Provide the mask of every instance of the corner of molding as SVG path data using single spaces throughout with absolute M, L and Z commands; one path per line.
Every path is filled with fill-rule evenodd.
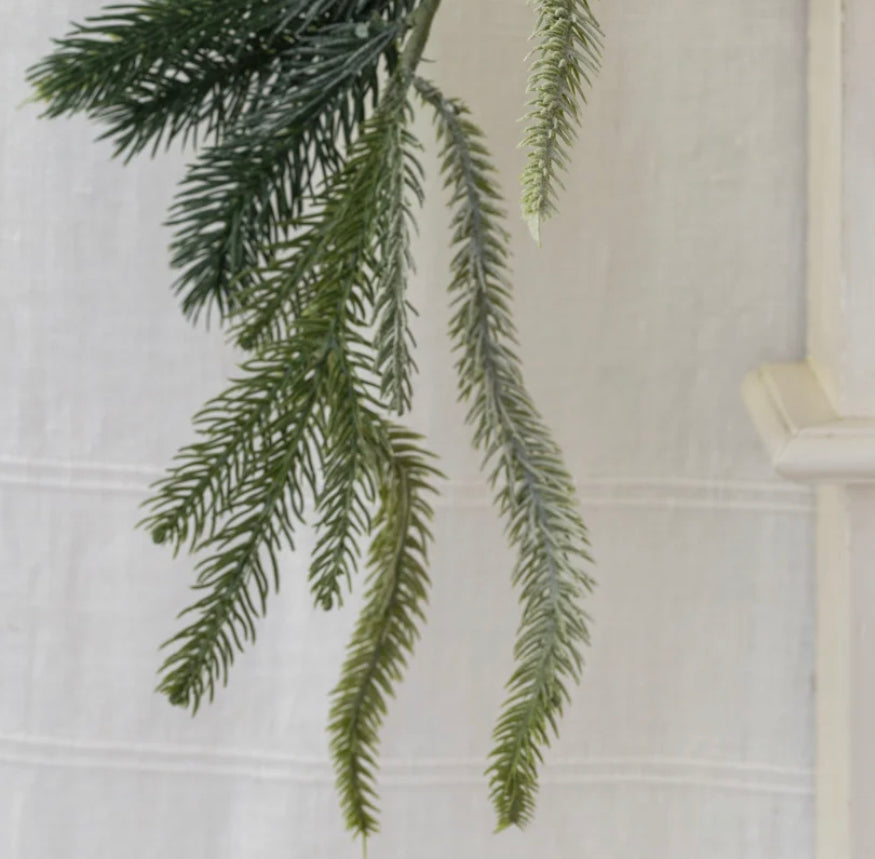
M 742 394 L 749 413 L 778 474 L 790 480 L 807 483 L 875 483 L 875 418 L 841 417 L 835 410 L 810 364 L 806 362 L 794 364 L 766 364 L 748 374 L 742 385 Z

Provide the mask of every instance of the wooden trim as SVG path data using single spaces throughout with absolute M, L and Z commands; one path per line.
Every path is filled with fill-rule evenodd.
M 778 473 L 791 480 L 809 483 L 875 483 L 875 419 L 839 417 L 812 366 L 807 363 L 766 365 L 750 373 L 744 380 L 742 391 L 748 410 Z

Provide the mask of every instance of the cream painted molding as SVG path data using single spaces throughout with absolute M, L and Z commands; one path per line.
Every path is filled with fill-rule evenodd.
M 742 391 L 747 408 L 777 472 L 787 479 L 808 483 L 858 483 L 875 482 L 875 419 L 843 417 L 838 415 L 810 364 L 806 363 L 765 365 L 750 373 L 744 380 Z
M 873 859 L 875 855 L 875 624 L 875 51 L 871 50 L 875 23 L 875 0 L 809 0 L 807 293 L 808 299 L 807 361 L 796 365 L 767 365 L 747 376 L 742 387 L 746 404 L 778 473 L 793 480 L 817 484 L 816 588 L 816 701 L 815 854 L 818 859 Z

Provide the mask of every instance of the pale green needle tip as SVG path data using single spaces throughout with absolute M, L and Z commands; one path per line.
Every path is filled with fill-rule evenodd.
M 541 219 L 539 213 L 533 213 L 523 210 L 523 216 L 532 237 L 537 246 L 541 247 L 541 232 L 540 228 L 541 224 Z

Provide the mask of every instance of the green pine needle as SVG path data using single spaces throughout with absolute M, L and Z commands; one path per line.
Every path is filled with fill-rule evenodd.
M 56 42 L 56 50 L 29 70 L 29 79 L 48 116 L 83 113 L 107 126 L 103 136 L 114 140 L 116 154 L 131 157 L 151 144 L 153 152 L 179 138 L 197 142 L 197 135 L 213 141 L 191 166 L 170 216 L 175 232 L 171 263 L 182 271 L 175 285 L 185 313 L 193 318 L 214 307 L 221 317 L 235 305 L 237 293 L 247 285 L 254 269 L 265 262 L 265 248 L 283 235 L 283 225 L 299 215 L 317 187 L 343 164 L 343 152 L 379 95 L 379 61 L 396 62 L 397 45 L 416 0 L 149 0 L 138 5 L 109 7 Z
M 370 573 L 364 606 L 350 642 L 341 678 L 333 693 L 329 732 L 341 803 L 348 828 L 365 839 L 378 830 L 376 774 L 380 727 L 387 708 L 386 697 L 392 695 L 418 636 L 418 623 L 422 621 L 429 583 L 427 572 L 427 547 L 432 538 L 428 523 L 434 515 L 427 496 L 434 492 L 432 480 L 441 475 L 432 467 L 430 455 L 418 446 L 419 437 L 399 427 L 388 425 L 381 471 L 381 504 L 375 520 L 375 533 L 368 558 Z
M 324 178 L 335 173 L 342 162 L 339 147 L 350 143 L 359 123 L 364 119 L 365 101 L 376 94 L 378 63 L 399 35 L 398 26 L 381 24 L 336 24 L 321 31 L 300 55 L 305 71 L 289 80 L 272 99 L 264 100 L 256 111 L 243 116 L 218 144 L 205 150 L 190 168 L 171 211 L 170 225 L 176 230 L 171 249 L 173 266 L 183 270 L 174 288 L 183 295 L 183 311 L 193 315 L 213 303 L 223 315 L 239 306 L 239 293 L 251 284 L 253 272 L 263 265 L 271 247 L 285 235 L 287 226 L 301 211 L 301 207 Z
M 525 389 L 519 363 L 514 353 L 515 329 L 510 313 L 511 287 L 507 271 L 508 237 L 502 224 L 503 206 L 481 130 L 471 122 L 464 104 L 444 98 L 434 86 L 417 80 L 418 92 L 435 110 L 441 147 L 442 171 L 452 195 L 454 260 L 450 292 L 455 310 L 450 333 L 460 357 L 457 364 L 461 399 L 470 404 L 468 420 L 474 427 L 474 444 L 484 452 L 497 502 L 518 557 L 511 581 L 519 588 L 524 611 L 514 651 L 516 666 L 508 685 L 508 698 L 496 727 L 489 769 L 491 794 L 500 827 L 527 824 L 534 813 L 538 762 L 568 698 L 568 684 L 579 679 L 582 646 L 588 641 L 586 617 L 580 605 L 582 594 L 594 585 L 585 570 L 589 562 L 587 532 L 577 510 L 573 485 L 557 449 Z
M 384 259 L 386 226 L 406 216 L 403 197 L 389 192 L 411 172 L 408 156 L 415 143 L 403 129 L 408 111 L 397 89 L 365 127 L 343 167 L 323 193 L 318 207 L 291 241 L 273 249 L 276 255 L 290 255 L 282 265 L 259 280 L 237 322 L 246 331 L 253 314 L 277 336 L 252 342 L 257 354 L 243 368 L 245 374 L 195 418 L 202 439 L 180 452 L 180 464 L 158 483 L 145 526 L 159 539 L 178 547 L 186 541 L 207 557 L 199 563 L 198 588 L 209 592 L 190 609 L 196 620 L 167 643 L 177 648 L 162 667 L 166 674 L 159 688 L 174 702 L 196 709 L 204 693 L 212 697 L 217 681 L 225 682 L 234 651 L 255 636 L 254 618 L 264 613 L 270 580 L 278 584 L 277 553 L 284 545 L 292 547 L 295 523 L 304 520 L 305 491 L 315 498 L 320 533 L 311 567 L 311 583 L 316 603 L 328 608 L 341 600 L 341 583 L 352 579 L 360 538 L 370 530 L 368 507 L 373 494 L 377 443 L 369 414 L 380 406 L 376 383 L 368 378 L 377 360 L 366 333 L 375 312 L 374 289 L 392 263 Z M 298 277 L 308 286 L 302 300 Z
M 377 318 L 376 322 L 375 345 L 377 353 L 377 370 L 381 376 L 381 396 L 389 409 L 400 415 L 412 407 L 412 375 L 416 368 L 411 352 L 415 345 L 409 326 L 409 315 L 415 312 L 407 297 L 407 281 L 415 267 L 410 252 L 411 231 L 415 228 L 412 200 L 421 205 L 424 198 L 422 169 L 413 154 L 420 148 L 415 138 L 398 123 L 396 138 L 393 142 L 393 162 L 389 167 L 389 181 L 386 190 L 390 203 L 386 208 L 391 217 L 382 220 L 378 228 L 380 262 L 375 289 Z
M 539 764 L 580 671 L 588 630 L 581 597 L 591 588 L 587 536 L 561 456 L 525 389 L 515 347 L 504 211 L 483 137 L 463 105 L 415 76 L 440 0 L 146 0 L 112 7 L 78 25 L 28 74 L 47 116 L 82 113 L 102 123 L 117 155 L 127 157 L 177 141 L 202 143 L 171 209 L 172 257 L 186 314 L 216 309 L 233 343 L 248 352 L 235 379 L 193 419 L 197 435 L 153 489 L 142 526 L 176 553 L 185 547 L 197 557 L 196 600 L 182 614 L 186 625 L 169 640 L 158 687 L 172 703 L 195 711 L 226 682 L 235 657 L 251 642 L 280 578 L 281 553 L 294 547 L 296 530 L 312 512 L 318 535 L 308 574 L 314 602 L 325 609 L 340 605 L 357 572 L 361 548 L 370 540 L 366 597 L 333 698 L 328 732 L 342 810 L 349 828 L 364 840 L 377 831 L 379 733 L 388 704 L 414 647 L 427 598 L 430 502 L 439 474 L 416 434 L 391 422 L 412 407 L 414 365 L 408 280 L 414 268 L 410 247 L 424 185 L 407 93 L 412 84 L 436 114 L 443 176 L 451 194 L 453 259 L 449 289 L 460 392 L 517 560 L 512 576 L 523 605 L 508 696 L 496 726 L 488 773 L 499 826 L 528 823 L 534 810 Z M 601 34 L 585 0 L 535 0 L 538 21 L 523 207 L 535 227 L 554 210 L 557 173 L 565 166 L 585 82 L 597 66 Z
M 198 578 L 195 589 L 206 593 L 182 614 L 196 618 L 164 645 L 175 648 L 160 669 L 164 674 L 158 690 L 166 694 L 172 704 L 191 708 L 195 713 L 205 693 L 212 701 L 217 682 L 226 683 L 235 652 L 256 638 L 255 619 L 265 613 L 270 586 L 279 587 L 278 554 L 285 544 L 292 548 L 295 523 L 303 520 L 304 489 L 315 487 L 317 477 L 311 452 L 320 448 L 323 439 L 318 429 L 316 410 L 321 390 L 317 383 L 308 390 L 302 386 L 286 394 L 270 432 L 277 439 L 259 458 L 256 469 L 241 478 L 220 528 L 197 548 L 208 556 L 197 564 Z
M 601 64 L 602 32 L 590 6 L 590 0 L 531 0 L 536 10 L 537 22 L 533 38 L 537 41 L 529 79 L 530 102 L 523 144 L 528 150 L 526 166 L 522 178 L 522 212 L 534 238 L 539 244 L 541 224 L 556 212 L 557 187 L 561 187 L 560 174 L 567 168 L 570 148 L 575 139 L 580 121 L 580 105 L 586 101 L 584 85 L 590 85 Z

